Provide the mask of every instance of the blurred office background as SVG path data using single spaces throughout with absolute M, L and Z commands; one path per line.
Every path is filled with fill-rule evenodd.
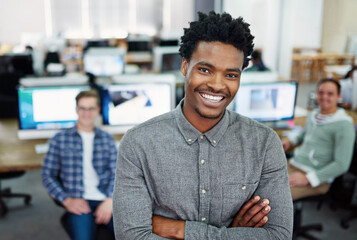
M 19 114 L 17 104 L 10 97 L 17 96 L 17 88 L 23 83 L 33 87 L 33 79 L 44 79 L 55 82 L 57 86 L 66 86 L 72 81 L 82 81 L 84 75 L 91 86 L 109 86 L 117 79 L 129 75 L 155 74 L 170 73 L 175 77 L 175 104 L 183 95 L 182 85 L 184 81 L 180 75 L 177 54 L 179 39 L 189 22 L 197 19 L 197 10 L 207 13 L 211 10 L 230 13 L 234 17 L 242 16 L 251 26 L 252 33 L 255 37 L 255 48 L 261 52 L 264 62 L 271 70 L 267 75 L 259 76 L 247 72 L 242 74 L 242 81 L 253 82 L 269 81 L 298 82 L 298 93 L 296 105 L 302 108 L 308 107 L 310 94 L 315 89 L 317 81 L 324 77 L 342 78 L 355 63 L 357 55 L 357 24 L 356 17 L 357 1 L 352 0 L 179 0 L 16 0 L 0 0 L 0 81 L 12 82 L 0 87 L 0 110 L 2 118 L 17 118 Z M 32 204 L 24 207 L 21 199 L 6 199 L 9 210 L 8 214 L 0 219 L 0 239 L 66 239 L 67 237 L 58 220 L 64 211 L 52 202 L 42 186 L 39 169 L 28 171 L 24 177 L 8 180 L 1 180 L 2 187 L 11 187 L 14 191 L 32 194 Z M 339 226 L 339 219 L 348 212 L 343 210 L 333 211 L 324 206 L 321 211 L 317 211 L 314 205 L 310 203 L 304 217 L 307 222 L 323 222 L 325 229 L 319 236 L 323 239 L 357 239 L 356 220 L 347 231 Z M 90 60 L 97 55 L 112 55 L 114 50 L 116 57 L 110 68 L 99 67 Z M 0 138 L 5 137 L 0 130 Z
M 166 0 L 147 0 L 143 1 L 133 0 L 110 1 L 80 0 L 35 0 L 31 1 L 19 0 L 9 1 L 1 0 L 0 17 L 3 23 L 0 32 L 0 54 L 25 51 L 25 46 L 30 45 L 35 51 L 35 74 L 42 75 L 44 71 L 43 66 L 40 61 L 45 59 L 45 53 L 49 51 L 59 51 L 60 59 L 68 71 L 77 71 L 80 66 L 75 67 L 76 63 L 80 65 L 80 60 L 83 48 L 94 41 L 113 46 L 125 45 L 126 40 L 150 39 L 154 45 L 159 43 L 153 39 L 174 39 L 179 37 L 189 22 L 197 18 L 197 11 L 207 12 L 211 10 L 230 12 L 234 17 L 243 16 L 251 25 L 252 34 L 256 36 L 255 47 L 263 52 L 263 59 L 270 68 L 279 72 L 279 76 L 286 80 L 297 79 L 297 74 L 290 75 L 299 70 L 304 71 L 308 75 L 309 67 L 304 65 L 316 65 L 311 71 L 323 71 L 319 65 L 344 64 L 349 64 L 351 59 L 342 54 L 356 54 L 356 45 L 357 23 L 355 16 L 356 1 L 350 0 L 339 1 L 335 0 L 291 0 L 287 1 L 275 0 L 256 0 L 252 1 L 236 0 L 184 0 L 180 1 Z M 330 55 L 325 62 L 310 62 L 306 59 L 299 61 L 298 57 L 293 58 L 295 53 L 309 55 L 322 53 Z M 299 76 L 304 80 L 310 76 Z M 128 61 L 135 62 L 132 58 Z

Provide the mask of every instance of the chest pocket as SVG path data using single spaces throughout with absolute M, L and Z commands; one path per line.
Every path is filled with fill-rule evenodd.
M 223 192 L 222 211 L 221 220 L 222 222 L 226 222 L 230 219 L 234 217 L 244 204 L 246 202 L 252 197 L 258 185 L 258 182 L 254 183 L 240 183 L 232 185 L 224 185 L 223 188 Z

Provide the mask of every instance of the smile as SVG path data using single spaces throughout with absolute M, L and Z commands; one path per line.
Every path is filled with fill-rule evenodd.
M 222 96 L 215 96 L 207 94 L 200 93 L 200 95 L 202 98 L 210 100 L 210 101 L 217 102 L 221 101 L 224 97 Z

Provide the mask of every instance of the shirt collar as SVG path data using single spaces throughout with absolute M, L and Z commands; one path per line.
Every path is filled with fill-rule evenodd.
M 74 134 L 72 135 L 78 134 L 79 136 L 79 132 L 76 127 L 76 126 L 73 127 L 68 129 L 69 133 Z M 99 136 L 101 135 L 101 131 L 96 127 L 94 127 L 94 130 L 95 136 Z
M 181 100 L 181 101 L 178 105 L 174 111 L 175 111 L 176 118 L 178 127 L 185 140 L 188 144 L 192 144 L 200 138 L 206 137 L 211 144 L 211 145 L 215 147 L 219 142 L 225 133 L 228 127 L 229 123 L 229 111 L 225 110 L 224 115 L 220 121 L 211 129 L 205 133 L 202 133 L 199 131 L 193 126 L 191 124 L 186 118 L 183 113 L 182 108 L 184 100 Z

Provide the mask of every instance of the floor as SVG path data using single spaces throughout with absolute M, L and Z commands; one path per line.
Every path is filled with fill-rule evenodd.
M 63 212 L 61 208 L 56 206 L 49 197 L 47 193 L 42 186 L 41 179 L 41 172 L 38 170 L 29 171 L 20 178 L 3 181 L 3 187 L 11 187 L 14 192 L 28 193 L 32 195 L 32 204 L 29 206 L 24 206 L 23 201 L 15 199 L 8 200 L 7 203 L 10 209 L 8 213 L 4 218 L 0 218 L 0 239 L 4 240 L 33 239 L 39 240 L 58 239 L 64 240 L 69 239 L 60 224 L 59 219 Z M 341 209 L 334 211 L 330 210 L 328 206 L 324 205 L 319 212 L 316 208 L 316 204 L 308 203 L 304 204 L 303 218 L 303 222 L 307 224 L 310 223 L 323 223 L 323 231 L 314 235 L 324 240 L 357 240 L 357 219 L 351 223 L 350 227 L 346 230 L 340 227 L 339 220 L 342 216 L 346 216 L 349 212 Z
M 55 205 L 43 187 L 41 181 L 41 174 L 40 170 L 33 170 L 28 172 L 20 178 L 2 181 L 2 187 L 11 187 L 13 192 L 28 193 L 32 195 L 32 204 L 25 207 L 22 200 L 12 199 L 6 200 L 10 209 L 8 213 L 4 218 L 0 218 L 0 240 L 34 239 L 38 240 L 59 239 L 64 240 L 69 239 L 59 222 L 60 217 L 63 213 L 63 209 Z M 348 230 L 341 228 L 339 224 L 339 220 L 342 216 L 346 216 L 349 212 L 340 209 L 336 211 L 332 211 L 327 206 L 323 206 L 320 211 L 316 210 L 316 205 L 307 202 L 304 206 L 303 217 L 303 222 L 307 224 L 320 222 L 323 223 L 323 231 L 314 235 L 323 240 L 357 240 L 357 220 L 352 222 Z M 308 100 L 306 96 L 316 87 L 313 84 L 299 86 L 299 92 L 297 101 L 297 105 L 305 107 Z

